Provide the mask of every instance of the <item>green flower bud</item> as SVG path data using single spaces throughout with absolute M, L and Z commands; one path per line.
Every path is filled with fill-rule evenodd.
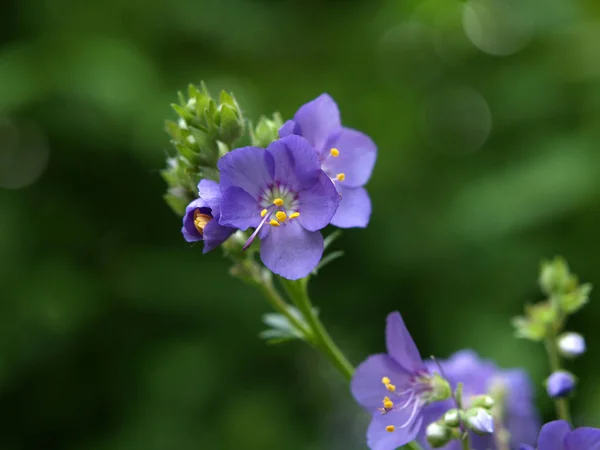
M 465 423 L 468 429 L 472 430 L 478 434 L 488 434 L 494 432 L 494 419 L 488 410 L 480 407 L 475 407 L 466 411 L 465 416 Z
M 426 438 L 428 442 L 431 447 L 436 448 L 442 447 L 449 443 L 452 438 L 450 431 L 445 425 L 444 423 L 435 422 L 428 425 L 426 429 Z
M 482 408 L 490 410 L 495 405 L 495 401 L 494 400 L 491 396 L 487 395 L 481 395 L 473 397 L 471 405 L 473 407 L 482 407 Z
M 264 116 L 261 116 L 257 125 L 255 128 L 250 130 L 251 142 L 253 146 L 266 147 L 279 138 L 279 130 L 283 124 L 282 118 L 279 113 L 274 113 L 272 120 Z
M 461 421 L 460 415 L 460 411 L 456 409 L 451 409 L 444 414 L 443 419 L 444 423 L 450 427 L 454 428 L 455 427 L 459 426 L 459 425 Z
M 432 377 L 431 381 L 433 389 L 432 393 L 430 395 L 430 401 L 441 401 L 449 399 L 452 395 L 452 391 L 449 382 L 440 376 L 439 374 L 435 373 Z

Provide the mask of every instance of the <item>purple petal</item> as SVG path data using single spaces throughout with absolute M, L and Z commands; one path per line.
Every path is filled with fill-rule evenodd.
M 218 217 L 220 213 L 221 189 L 218 183 L 214 181 L 206 179 L 204 179 L 199 182 L 198 186 L 199 196 L 205 201 L 207 205 L 211 208 L 213 217 Z
M 518 450 L 535 450 L 534 447 L 533 447 L 529 445 L 525 445 L 523 444 L 518 447 Z
M 274 142 L 268 146 L 267 151 L 272 155 L 274 162 L 274 181 L 291 188 L 297 191 L 309 188 L 317 182 L 320 171 L 320 166 L 317 153 L 307 140 L 297 135 L 291 135 Z
M 337 209 L 340 202 L 340 196 L 331 180 L 323 171 L 319 171 L 318 181 L 309 189 L 298 192 L 298 211 L 300 215 L 297 219 L 303 227 L 310 231 L 315 231 L 323 228 L 329 224 Z
M 235 228 L 227 227 L 220 225 L 216 219 L 212 219 L 204 228 L 204 232 L 203 236 L 204 240 L 204 246 L 203 253 L 207 253 L 217 247 L 232 235 L 236 230 Z
M 545 424 L 542 428 L 538 440 L 538 448 L 541 450 L 565 450 L 563 444 L 564 439 L 570 431 L 570 426 L 565 420 L 558 420 Z
M 331 139 L 327 145 L 327 149 L 334 147 L 339 150 L 339 156 L 335 157 L 328 156 L 323 163 L 323 168 L 332 178 L 341 173 L 346 174 L 343 183 L 349 187 L 357 187 L 365 185 L 370 177 L 374 166 L 377 155 L 377 149 L 370 137 L 358 131 L 348 128 L 343 128 L 337 137 Z
M 600 450 L 600 429 L 587 427 L 581 427 L 570 433 L 565 439 L 565 450 Z M 545 450 L 545 449 L 540 446 L 540 450 Z
M 293 134 L 297 135 L 301 135 L 301 131 L 300 127 L 297 123 L 292 120 L 287 120 L 282 126 L 279 130 L 279 137 L 282 138 Z
M 193 201 L 186 207 L 186 211 L 183 220 L 182 232 L 184 239 L 188 242 L 194 242 L 202 240 L 203 238 L 202 234 L 197 230 L 194 224 L 194 213 L 196 209 L 200 209 L 201 214 L 211 215 L 211 211 L 206 202 L 199 198 Z
M 300 126 L 302 134 L 319 153 L 323 151 L 331 135 L 336 134 L 340 131 L 341 125 L 340 113 L 336 103 L 328 94 L 323 94 L 302 106 L 297 112 L 294 117 L 294 121 Z
M 243 231 L 251 227 L 257 227 L 262 219 L 260 215 L 261 210 L 260 203 L 248 193 L 240 187 L 231 187 L 224 191 L 221 201 L 221 214 L 219 220 L 219 225 L 237 228 Z
M 274 170 L 272 156 L 262 148 L 254 147 L 243 147 L 226 154 L 218 162 L 218 166 L 220 173 L 220 183 L 222 192 L 231 187 L 240 187 L 253 197 L 258 200 L 262 192 L 265 189 L 272 183 Z
M 362 227 L 366 227 L 369 221 L 371 213 L 371 202 L 367 192 L 364 188 L 346 188 L 343 184 L 338 182 L 336 185 L 337 189 L 341 196 L 341 201 L 337 210 L 331 222 L 335 226 L 342 228 Z
M 413 373 L 427 370 L 424 364 L 417 348 L 405 325 L 401 316 L 398 312 L 392 312 L 387 316 L 386 335 L 386 342 L 388 354 L 400 365 L 408 372 Z
M 415 439 L 420 429 L 423 422 L 423 418 L 421 414 L 417 414 L 413 419 L 410 425 L 402 428 L 409 419 L 412 411 L 411 407 L 402 410 L 392 411 L 384 415 L 377 413 L 374 415 L 367 432 L 367 444 L 371 450 L 395 450 L 400 447 Z M 395 426 L 395 431 L 389 432 L 385 429 L 389 425 Z
M 575 380 L 573 376 L 569 373 L 565 371 L 556 371 L 551 374 L 547 381 L 547 391 L 548 395 L 552 398 L 557 398 L 564 397 L 570 394 L 573 390 L 575 386 Z
M 357 402 L 371 413 L 375 413 L 377 408 L 382 406 L 383 397 L 390 395 L 385 386 L 381 381 L 383 377 L 389 377 L 392 384 L 396 385 L 397 393 L 405 390 L 408 385 L 410 379 L 410 375 L 390 357 L 386 354 L 377 354 L 371 356 L 358 366 L 351 381 L 351 392 Z
M 260 252 L 261 258 L 266 267 L 275 273 L 285 278 L 293 280 L 305 277 L 314 269 L 320 260 L 323 252 L 323 239 L 321 233 L 317 231 L 312 232 L 303 228 L 297 220 L 291 220 L 279 227 L 272 227 L 267 236 L 262 240 Z

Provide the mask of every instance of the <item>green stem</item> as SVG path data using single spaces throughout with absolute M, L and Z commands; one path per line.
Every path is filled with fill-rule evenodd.
M 470 450 L 470 438 L 469 433 L 465 433 L 465 435 L 463 439 L 462 440 L 462 446 L 463 450 Z
M 423 450 L 419 443 L 416 441 L 412 441 L 405 445 L 404 448 L 410 450 Z
M 307 278 L 296 281 L 287 280 L 282 278 L 281 281 L 292 300 L 304 317 L 312 331 L 314 337 L 313 342 L 316 348 L 320 349 L 330 361 L 342 374 L 347 380 L 351 380 L 354 370 L 353 366 L 349 362 L 334 342 L 313 309 L 307 290 Z
M 551 371 L 552 373 L 561 370 L 561 362 L 556 341 L 556 336 L 554 332 L 549 332 L 545 342 L 546 349 L 548 354 Z M 558 398 L 554 400 L 556 411 L 558 418 L 571 423 L 569 407 L 569 403 L 567 398 Z

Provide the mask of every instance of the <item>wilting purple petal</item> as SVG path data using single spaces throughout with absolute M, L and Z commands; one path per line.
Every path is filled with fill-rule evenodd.
M 218 218 L 220 214 L 221 190 L 219 184 L 214 181 L 206 179 L 204 179 L 199 182 L 198 187 L 199 195 L 206 203 L 211 209 L 213 217 Z
M 564 450 L 600 450 L 600 429 L 586 427 L 582 427 L 576 429 L 567 435 L 564 441 Z M 540 450 L 547 450 L 540 446 Z
M 197 230 L 194 224 L 194 213 L 198 208 L 202 214 L 211 216 L 211 210 L 206 202 L 200 198 L 198 198 L 190 203 L 186 208 L 186 211 L 183 220 L 182 233 L 185 240 L 189 242 L 194 242 L 202 240 L 203 238 L 202 234 Z
M 223 192 L 230 187 L 235 186 L 241 188 L 257 200 L 265 188 L 272 183 L 274 172 L 274 165 L 272 155 L 262 148 L 254 147 L 244 147 L 232 151 L 220 158 L 218 162 L 218 166 L 220 173 L 220 185 Z
M 409 420 L 412 412 L 414 412 L 409 408 L 397 411 L 392 411 L 384 415 L 378 414 L 374 415 L 367 431 L 367 443 L 371 450 L 395 450 L 400 447 L 415 439 L 423 423 L 423 418 L 421 414 L 417 413 L 408 426 L 405 426 Z M 385 428 L 390 425 L 395 427 L 394 431 L 388 432 Z
M 346 188 L 343 184 L 338 182 L 336 185 L 338 191 L 341 196 L 341 200 L 336 212 L 331 221 L 332 225 L 342 228 L 362 227 L 366 227 L 369 221 L 371 213 L 371 202 L 367 190 L 361 187 L 357 188 Z
M 352 394 L 358 403 L 372 413 L 374 413 L 378 407 L 382 407 L 382 399 L 389 394 L 381 380 L 385 377 L 390 378 L 395 385 L 402 385 L 408 382 L 410 375 L 390 357 L 386 354 L 377 354 L 369 357 L 355 369 L 355 373 L 351 382 L 351 390 Z
M 417 373 L 426 370 L 418 350 L 412 338 L 405 325 L 401 316 L 398 312 L 394 312 L 387 315 L 386 334 L 386 343 L 388 354 L 402 367 L 408 372 Z
M 260 211 L 261 207 L 257 200 L 255 199 L 246 191 L 239 187 L 229 187 L 223 194 L 221 201 L 221 213 L 219 223 L 224 226 L 228 226 L 238 228 L 243 231 L 250 227 L 257 227 L 261 221 Z
M 203 236 L 204 244 L 203 253 L 207 253 L 218 246 L 231 236 L 236 230 L 235 228 L 228 227 L 220 225 L 215 218 L 204 227 L 204 232 Z
M 318 152 L 322 152 L 331 135 L 339 132 L 341 127 L 341 122 L 339 110 L 334 100 L 327 94 L 323 94 L 313 100 L 303 105 L 294 116 L 294 120 L 300 128 L 302 134 Z
M 538 440 L 538 450 L 565 450 L 563 443 L 566 437 L 571 431 L 568 422 L 561 420 L 546 423 L 542 428 Z M 579 450 L 574 448 L 568 450 Z
M 279 131 L 279 137 L 282 138 L 293 134 L 297 135 L 301 135 L 301 131 L 300 127 L 296 122 L 292 120 L 287 120 L 282 126 Z
M 315 268 L 322 256 L 324 247 L 322 235 L 317 231 L 312 232 L 303 228 L 298 221 L 294 219 L 287 222 L 279 227 L 271 230 L 261 243 L 260 255 L 263 262 L 271 271 L 285 278 L 293 280 L 305 277 Z
M 329 224 L 337 209 L 340 202 L 340 196 L 333 183 L 323 171 L 319 170 L 318 181 L 309 189 L 298 192 L 298 211 L 300 215 L 297 219 L 303 227 L 310 231 L 320 230 Z
M 275 141 L 268 146 L 267 151 L 272 155 L 274 162 L 274 180 L 279 183 L 283 183 L 290 188 L 297 190 L 302 190 L 308 188 L 317 182 L 318 176 L 321 171 L 317 153 L 307 140 L 302 137 L 295 135 L 289 136 Z
M 331 148 L 336 148 L 339 152 L 338 157 L 328 157 L 324 159 L 322 167 L 331 177 L 335 177 L 338 173 L 345 173 L 345 178 L 342 183 L 349 187 L 357 187 L 365 185 L 370 177 L 374 166 L 377 155 L 377 150 L 375 145 L 371 138 L 361 132 L 348 128 L 343 128 L 337 136 L 331 138 L 327 144 L 327 152 Z

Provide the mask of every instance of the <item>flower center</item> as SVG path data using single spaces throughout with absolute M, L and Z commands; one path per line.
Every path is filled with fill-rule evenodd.
M 398 428 L 403 429 L 411 424 L 420 408 L 426 404 L 426 397 L 431 388 L 427 375 L 419 375 L 412 378 L 409 383 L 408 389 L 399 392 L 389 377 L 385 376 L 380 380 L 390 394 L 384 397 L 382 401 L 383 407 L 376 409 L 382 414 L 386 414 L 392 411 L 399 411 L 407 408 L 411 408 L 411 414 L 405 423 L 398 427 L 391 425 L 386 426 L 386 432 L 393 432 Z
M 203 235 L 204 229 L 209 222 L 213 219 L 213 217 L 209 215 L 201 213 L 199 209 L 194 210 L 194 225 L 196 229 L 200 234 L 201 235 Z
M 294 219 L 300 216 L 300 212 L 298 210 L 299 204 L 296 193 L 288 188 L 287 186 L 276 183 L 264 192 L 259 201 L 260 204 L 263 208 L 260 214 L 263 219 L 268 221 L 271 226 L 278 227 L 285 223 L 289 220 Z

